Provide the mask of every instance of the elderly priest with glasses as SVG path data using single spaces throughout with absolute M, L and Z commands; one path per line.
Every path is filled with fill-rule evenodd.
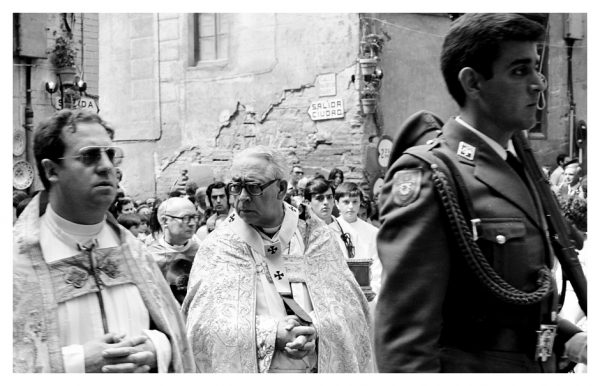
M 180 197 L 171 197 L 160 204 L 157 213 L 158 221 L 163 233 L 148 245 L 148 250 L 153 256 L 177 300 L 181 303 L 185 297 L 189 274 L 198 246 L 198 241 L 195 235 L 199 217 L 195 206 L 188 198 Z
M 373 372 L 367 301 L 347 265 L 336 241 L 324 222 L 316 218 L 301 221 L 297 209 L 283 202 L 287 189 L 287 168 L 281 154 L 263 145 L 241 151 L 234 158 L 231 170 L 232 181 L 226 188 L 235 198 L 235 211 L 229 215 L 224 225 L 210 234 L 200 245 L 191 270 L 188 292 L 183 304 L 187 330 L 198 370 L 204 372 L 269 372 L 292 373 L 321 372 Z
M 22 214 L 13 228 L 13 372 L 193 372 L 195 368 L 179 307 L 157 266 L 140 241 L 115 221 L 108 211 L 117 191 L 116 167 L 123 157 L 123 151 L 111 145 L 114 131 L 96 114 L 82 110 L 63 110 L 39 125 L 34 134 L 34 152 L 38 171 L 45 189 L 34 198 Z

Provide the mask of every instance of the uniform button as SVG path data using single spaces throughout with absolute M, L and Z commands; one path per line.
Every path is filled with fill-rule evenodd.
M 497 243 L 500 244 L 504 244 L 506 241 L 506 237 L 503 235 L 497 235 L 496 238 Z

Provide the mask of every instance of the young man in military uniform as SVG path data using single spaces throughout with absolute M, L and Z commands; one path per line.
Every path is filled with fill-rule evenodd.
M 538 23 L 516 14 L 462 15 L 452 26 L 444 41 L 441 62 L 447 87 L 460 107 L 460 114 L 443 125 L 442 136 L 431 144 L 411 148 L 392 164 L 386 176 L 380 201 L 383 224 L 378 235 L 378 251 L 383 267 L 383 283 L 377 310 L 375 327 L 377 364 L 381 372 L 553 372 L 556 368 L 551 346 L 562 347 L 565 341 L 580 330 L 574 329 L 564 336 L 565 327 L 571 327 L 556 318 L 557 298 L 556 287 L 550 270 L 554 259 L 547 237 L 547 229 L 530 176 L 519 172 L 509 164 L 514 157 L 511 137 L 520 130 L 528 130 L 534 126 L 538 96 L 545 88 L 545 82 L 537 70 L 536 42 L 543 36 L 544 30 Z M 449 180 L 453 180 L 451 170 L 459 174 L 470 200 L 473 214 L 472 236 L 483 256 L 509 290 L 508 295 L 492 289 L 497 283 L 483 282 L 467 262 L 449 223 L 447 214 L 434 185 L 436 167 L 445 171 Z M 445 153 L 449 166 L 442 160 L 432 167 L 438 153 Z

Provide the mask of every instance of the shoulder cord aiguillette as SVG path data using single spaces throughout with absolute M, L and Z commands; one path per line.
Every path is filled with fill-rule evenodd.
M 443 207 L 449 218 L 452 231 L 457 240 L 460 249 L 469 267 L 481 283 L 498 298 L 507 303 L 521 305 L 531 305 L 539 302 L 552 291 L 551 271 L 547 266 L 539 270 L 536 284 L 538 288 L 532 292 L 525 292 L 518 289 L 507 282 L 491 267 L 474 239 L 460 207 L 455 193 L 443 171 L 435 164 L 431 164 L 433 184 L 441 199 Z

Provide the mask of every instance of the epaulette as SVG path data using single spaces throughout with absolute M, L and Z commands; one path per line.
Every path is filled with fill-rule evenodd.
M 442 140 L 440 136 L 437 136 L 437 137 L 430 139 L 426 141 L 425 145 L 427 145 L 427 150 L 431 151 L 436 148 L 441 146 L 442 142 Z

